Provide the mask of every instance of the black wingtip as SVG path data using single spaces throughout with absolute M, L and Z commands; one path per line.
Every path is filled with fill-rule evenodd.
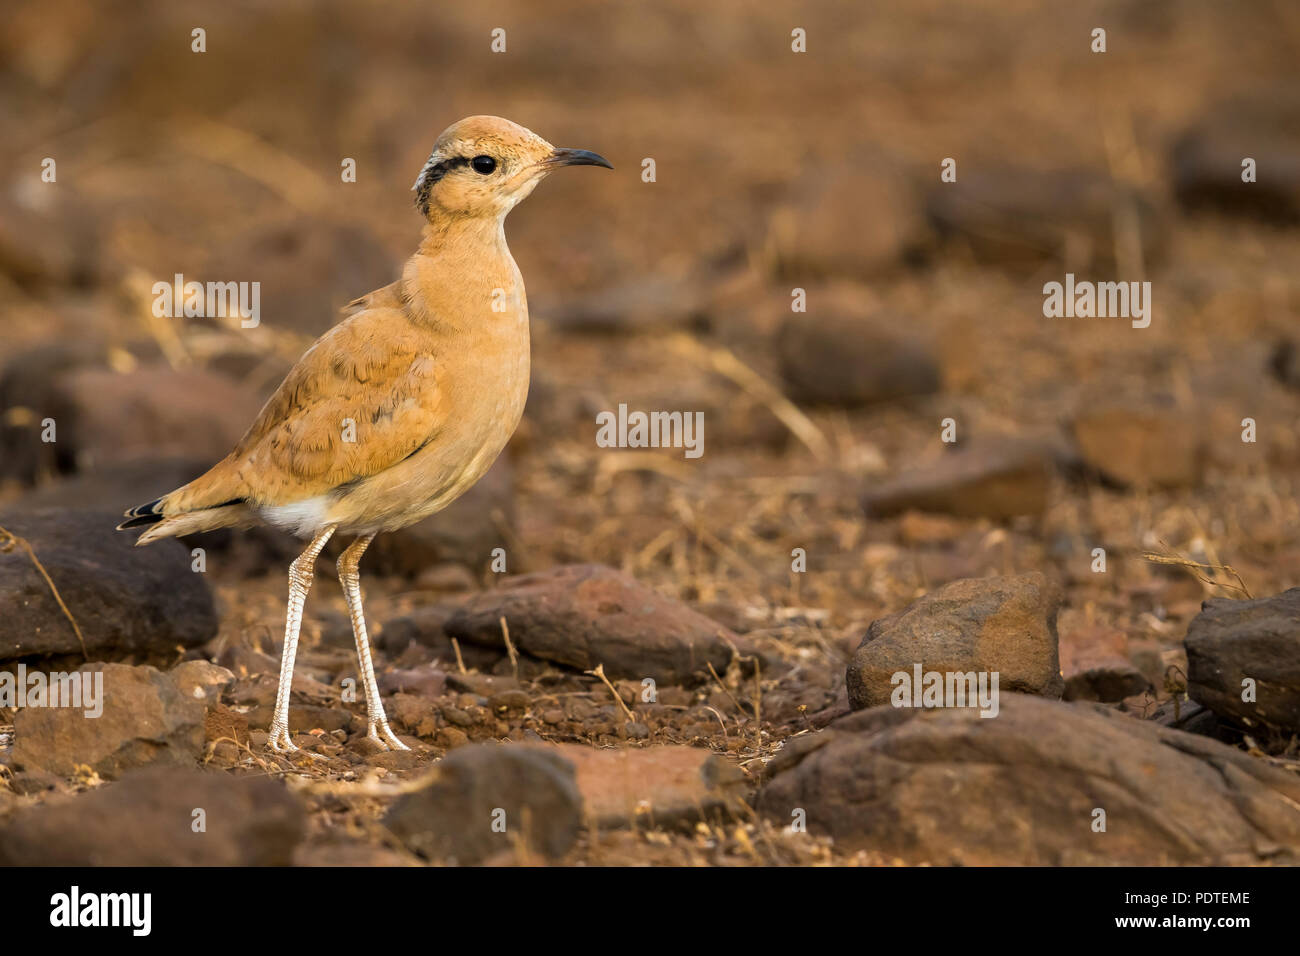
M 164 517 L 162 514 L 145 514 L 130 518 L 116 526 L 116 530 L 120 531 L 155 524 L 162 521 Z
M 163 520 L 162 507 L 162 497 L 147 503 L 130 509 L 123 513 L 127 520 L 117 526 L 116 530 L 124 530 L 156 523 Z

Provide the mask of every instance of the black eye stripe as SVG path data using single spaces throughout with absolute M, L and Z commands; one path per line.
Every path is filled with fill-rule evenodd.
M 415 184 L 416 197 L 415 204 L 422 214 L 428 215 L 429 195 L 432 187 L 451 171 L 470 164 L 469 158 L 461 156 L 448 158 L 436 163 L 432 162 L 432 157 L 421 172 Z

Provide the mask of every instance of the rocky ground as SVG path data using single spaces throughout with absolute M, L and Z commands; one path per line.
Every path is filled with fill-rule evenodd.
M 0 861 L 5 863 L 604 864 L 1296 863 L 1300 856 L 1300 231 L 1300 127 L 1293 89 L 1300 20 L 1282 3 L 1238 15 L 1215 5 L 898 2 L 848 20 L 841 5 L 768 5 L 758 14 L 672 3 L 634 14 L 567 4 L 450 8 L 435 24 L 416 6 L 286 5 L 274 15 L 170 3 L 147 23 L 49 1 L 21 4 L 0 45 L 0 129 L 10 143 L 0 203 L 0 673 L 102 672 L 103 713 L 0 705 Z M 547 182 L 507 223 L 534 313 L 533 388 L 520 432 L 487 478 L 443 514 L 376 542 L 361 567 L 383 705 L 409 753 L 369 745 L 350 626 L 327 552 L 308 602 L 290 715 L 299 757 L 265 751 L 279 665 L 287 568 L 300 544 L 271 531 L 223 532 L 136 549 L 112 528 L 122 511 L 186 482 L 229 449 L 292 361 L 347 300 L 389 281 L 418 234 L 405 189 L 439 128 L 470 112 L 494 112 L 613 159 L 617 173 Z M 263 283 L 263 324 L 153 317 L 149 289 L 174 275 Z M 1154 321 L 1044 318 L 1042 287 L 1065 276 L 1151 281 Z M 704 454 L 597 446 L 595 415 L 618 408 L 704 412 Z M 998 712 L 891 707 L 892 674 L 922 670 L 999 673 Z M 207 25 L 209 53 L 189 52 L 191 21 Z M 503 24 L 511 52 L 492 60 L 488 31 Z M 358 157 L 357 183 L 334 182 L 344 156 Z M 1089 30 L 1106 25 L 1110 51 L 1089 53 Z M 788 52 L 793 25 L 808 29 L 808 54 Z M 58 157 L 58 185 L 38 181 L 45 156 Z M 1258 182 L 1240 182 L 1241 157 L 1258 160 Z M 958 181 L 940 182 L 940 160 L 952 156 Z

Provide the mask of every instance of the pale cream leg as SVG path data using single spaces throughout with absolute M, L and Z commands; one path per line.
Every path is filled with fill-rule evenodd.
M 294 752 L 299 749 L 291 742 L 288 731 L 288 710 L 294 664 L 305 600 L 313 582 L 315 560 L 333 533 L 335 527 L 328 527 L 317 534 L 303 553 L 292 562 L 289 575 L 290 586 L 286 617 L 286 628 L 275 708 L 268 743 L 269 748 L 278 753 Z
M 363 613 L 358 570 L 360 558 L 375 536 L 373 532 L 355 540 L 338 558 L 338 572 L 352 622 L 362 680 L 366 696 L 368 723 L 368 737 L 385 749 L 409 750 L 390 729 L 379 695 Z

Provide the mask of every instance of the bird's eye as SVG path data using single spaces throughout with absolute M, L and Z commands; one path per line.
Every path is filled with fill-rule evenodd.
M 480 155 L 475 157 L 471 160 L 471 164 L 474 170 L 483 175 L 489 175 L 496 169 L 496 163 L 495 159 L 487 155 Z

